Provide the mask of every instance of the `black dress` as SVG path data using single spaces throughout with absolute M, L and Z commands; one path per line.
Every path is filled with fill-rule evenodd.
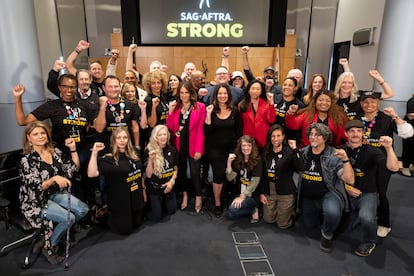
M 119 234 L 128 234 L 132 232 L 135 227 L 139 226 L 142 222 L 144 204 L 142 180 L 142 164 L 140 160 L 135 161 L 126 157 L 124 153 L 120 153 L 118 166 L 116 165 L 113 157 L 106 156 L 99 162 L 99 173 L 105 177 L 104 193 L 106 193 L 107 197 L 108 208 L 110 213 L 108 220 L 108 224 L 111 230 L 112 231 Z

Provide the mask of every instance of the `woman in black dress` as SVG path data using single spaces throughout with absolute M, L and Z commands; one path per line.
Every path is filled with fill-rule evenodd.
M 207 112 L 204 127 L 206 143 L 206 151 L 209 164 L 211 164 L 213 173 L 213 181 L 212 185 L 215 203 L 215 207 L 213 211 L 216 216 L 220 217 L 222 213 L 221 196 L 225 174 L 226 164 L 229 153 L 233 151 L 238 138 L 242 136 L 242 122 L 239 110 L 233 105 L 232 96 L 230 88 L 227 84 L 217 84 L 214 90 L 212 104 L 206 108 Z
M 146 199 L 145 187 L 142 175 L 142 164 L 131 142 L 129 133 L 126 128 L 120 127 L 112 132 L 110 144 L 111 146 L 110 153 L 106 154 L 98 163 L 98 152 L 104 149 L 104 144 L 99 142 L 94 144 L 88 167 L 88 177 L 94 177 L 103 176 L 105 184 L 103 189 L 107 199 L 109 213 L 108 222 L 111 231 L 120 234 L 128 234 L 132 232 L 134 228 L 139 226 L 143 220 L 143 210 Z

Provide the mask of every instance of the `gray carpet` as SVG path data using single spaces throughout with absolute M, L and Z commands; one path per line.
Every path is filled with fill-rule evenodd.
M 309 231 L 297 226 L 287 230 L 281 230 L 272 225 L 262 223 L 251 225 L 247 218 L 236 221 L 231 221 L 225 218 L 216 219 L 209 212 L 196 216 L 191 213 L 179 211 L 172 216 L 157 224 L 147 223 L 134 233 L 126 237 L 115 235 L 102 228 L 96 228 L 85 230 L 77 236 L 78 243 L 73 247 L 69 261 L 69 271 L 64 272 L 64 265 L 56 266 L 49 265 L 41 255 L 32 267 L 24 271 L 21 266 L 27 245 L 10 251 L 7 255 L 0 258 L 0 275 L 164 275 L 244 275 L 231 232 L 255 232 L 276 275 L 414 275 L 414 199 L 414 178 L 409 178 L 394 174 L 389 187 L 389 198 L 391 203 L 392 231 L 387 238 L 379 240 L 377 247 L 370 257 L 363 258 L 355 255 L 351 252 L 358 244 L 360 234 L 358 230 L 339 233 L 334 243 L 333 253 L 324 253 L 319 248 L 319 230 Z M 1 221 L 0 234 L 0 246 L 20 235 L 16 229 L 5 230 Z

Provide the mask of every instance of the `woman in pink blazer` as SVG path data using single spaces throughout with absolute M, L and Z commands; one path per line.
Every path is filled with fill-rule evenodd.
M 206 114 L 206 109 L 204 104 L 197 101 L 197 96 L 195 90 L 189 82 L 183 82 L 178 89 L 176 100 L 170 103 L 169 112 L 167 119 L 167 127 L 171 133 L 172 141 L 179 153 L 179 161 L 178 180 L 183 193 L 181 207 L 181 211 L 187 208 L 190 188 L 192 183 L 193 189 L 195 196 L 195 209 L 196 213 L 200 213 L 202 207 L 201 186 L 201 158 L 204 153 L 204 122 Z M 191 177 L 190 182 L 187 176 L 187 164 L 189 164 L 189 169 Z

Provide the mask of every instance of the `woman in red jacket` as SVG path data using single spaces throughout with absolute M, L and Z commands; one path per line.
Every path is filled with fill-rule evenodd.
M 244 99 L 240 102 L 239 107 L 242 116 L 243 126 L 243 135 L 248 135 L 254 138 L 260 150 L 262 150 L 265 144 L 267 132 L 270 127 L 275 121 L 276 118 L 273 103 L 273 94 L 269 93 L 267 97 L 266 92 L 265 85 L 263 82 L 256 80 L 252 80 L 247 86 L 244 93 Z
M 187 164 L 189 164 L 190 173 L 195 195 L 195 209 L 196 213 L 200 213 L 202 207 L 201 184 L 201 177 L 200 173 L 201 169 L 201 158 L 204 153 L 204 123 L 206 115 L 206 108 L 204 104 L 197 101 L 197 96 L 195 91 L 190 82 L 184 82 L 179 85 L 176 101 L 171 102 L 169 108 L 169 114 L 167 118 L 167 126 L 172 135 L 172 141 L 179 153 L 179 161 L 178 180 L 183 190 L 183 197 L 181 205 L 182 210 L 186 209 L 188 204 L 188 192 L 190 189 L 187 179 Z
M 335 104 L 335 99 L 333 93 L 327 90 L 316 93 L 307 107 L 302 109 L 297 112 L 299 106 L 295 105 L 291 105 L 287 111 L 285 120 L 286 122 L 286 127 L 293 130 L 302 130 L 302 140 L 301 142 L 302 146 L 308 146 L 310 143 L 305 130 L 313 123 L 322 123 L 328 126 L 332 133 L 332 141 L 330 141 L 330 145 L 336 147 L 343 144 L 346 140 L 344 128 L 345 123 L 348 121 L 345 113 L 342 108 Z

